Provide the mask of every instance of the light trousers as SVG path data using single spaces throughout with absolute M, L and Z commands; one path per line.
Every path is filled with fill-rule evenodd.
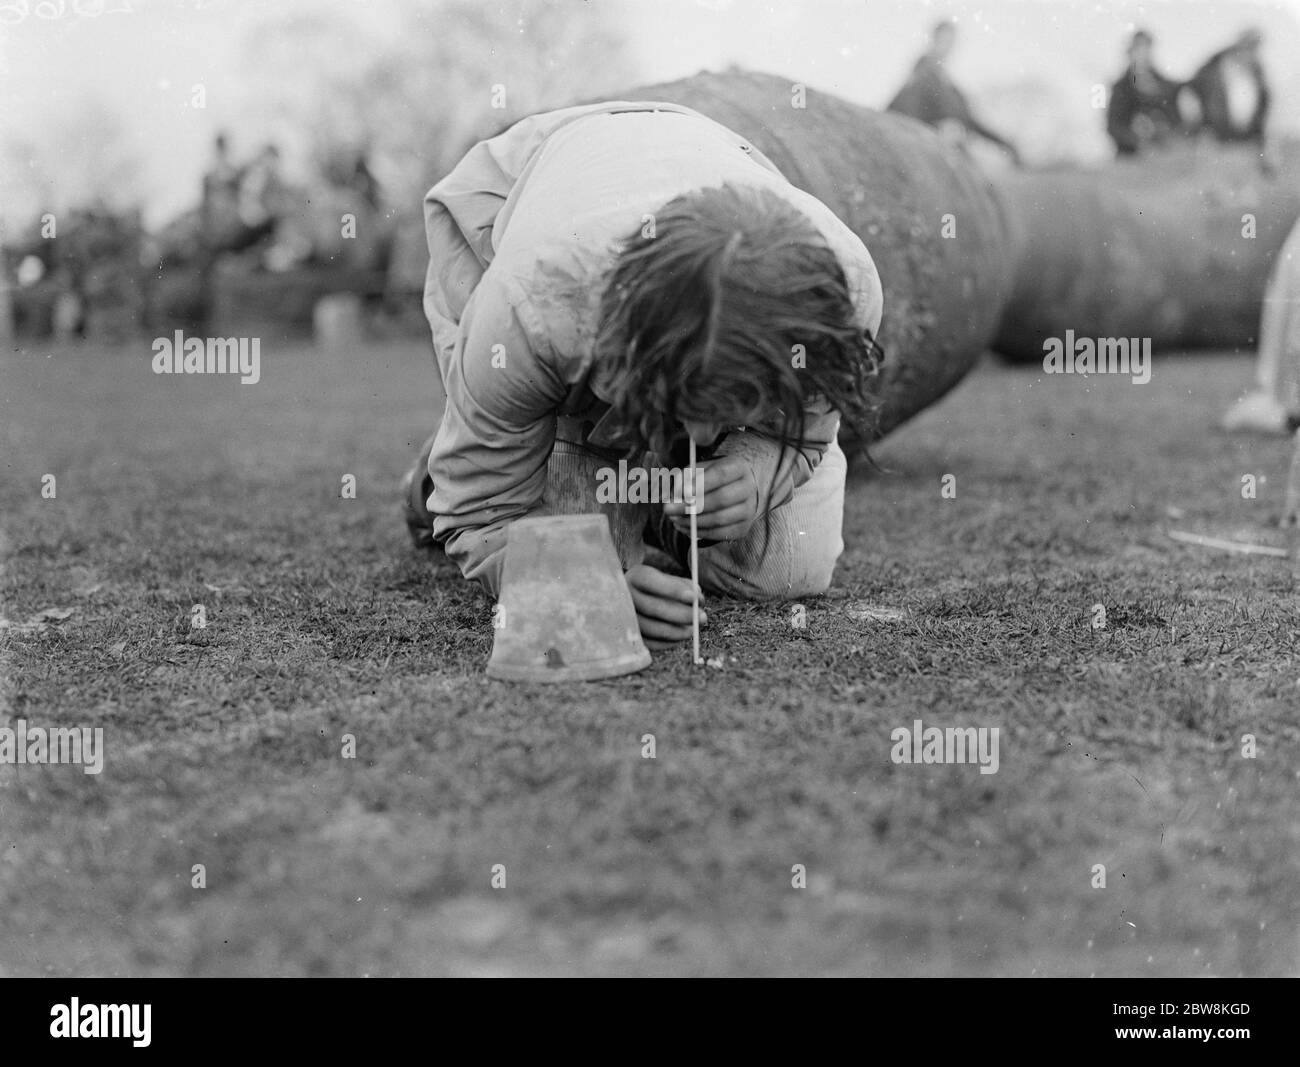
M 704 592 L 753 600 L 790 599 L 821 594 L 829 588 L 837 560 L 843 551 L 842 529 L 847 463 L 838 443 L 832 443 L 807 482 L 797 488 L 790 500 L 770 512 L 766 523 L 761 515 L 745 537 L 699 548 L 699 581 Z M 574 442 L 558 440 L 548 463 L 548 483 L 541 514 L 603 513 L 608 516 L 615 545 L 625 570 L 643 561 L 647 552 L 643 536 L 647 521 L 655 517 L 656 504 L 599 503 L 596 498 L 597 472 L 612 461 Z M 702 481 L 705 500 L 708 492 L 707 477 Z

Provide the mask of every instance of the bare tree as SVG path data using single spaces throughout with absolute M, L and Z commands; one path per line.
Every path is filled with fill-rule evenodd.
M 119 213 L 137 208 L 144 199 L 141 164 L 121 117 L 93 98 L 85 98 L 66 114 L 52 118 L 42 138 L 10 138 L 3 148 L 7 200 L 2 208 L 8 227 L 27 225 L 35 215 L 48 211 L 57 213 L 91 205 Z
M 271 119 L 278 137 L 298 145 L 322 167 L 340 153 L 365 151 L 394 205 L 416 205 L 425 190 L 477 139 L 526 114 L 572 102 L 635 80 L 624 36 L 608 10 L 576 0 L 497 0 L 426 0 L 408 5 L 386 26 L 365 22 L 365 14 L 313 13 L 289 18 L 260 31 L 247 50 L 248 84 L 257 95 L 259 117 Z

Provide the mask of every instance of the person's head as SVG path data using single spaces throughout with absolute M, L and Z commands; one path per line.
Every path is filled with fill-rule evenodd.
M 1232 47 L 1232 51 L 1241 58 L 1247 59 L 1256 58 L 1263 41 L 1263 35 L 1258 29 L 1253 27 L 1245 30 L 1239 35 Z
M 946 19 L 939 22 L 933 27 L 931 32 L 930 53 L 940 59 L 944 59 L 952 52 L 956 39 L 956 25 L 952 20 Z
M 1147 30 L 1139 29 L 1131 37 L 1127 50 L 1127 55 L 1130 62 L 1136 65 L 1147 65 L 1151 63 L 1153 47 L 1153 37 Z
M 788 446 L 802 441 L 805 405 L 822 399 L 870 440 L 875 411 L 868 386 L 883 355 L 869 334 L 858 326 L 844 271 L 836 257 L 807 217 L 771 190 L 725 185 L 678 196 L 655 214 L 653 232 L 643 228 L 625 242 L 601 299 L 596 352 L 616 370 L 614 406 L 626 431 L 623 443 L 632 454 L 647 447 L 662 452 L 683 438 L 687 426 L 699 445 L 726 428 L 759 425 L 778 431 Z
M 226 134 L 223 130 L 215 135 L 213 143 L 215 155 L 221 158 L 227 157 L 229 150 L 229 142 Z

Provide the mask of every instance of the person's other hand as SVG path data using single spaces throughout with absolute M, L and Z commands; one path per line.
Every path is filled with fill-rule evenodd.
M 697 531 L 701 538 L 713 541 L 735 540 L 745 536 L 758 518 L 759 491 L 751 465 L 741 457 L 722 457 L 698 464 L 699 473 Z M 678 531 L 689 536 L 690 520 L 686 503 L 665 503 L 662 509 Z
M 695 597 L 695 587 L 691 580 L 666 574 L 647 564 L 639 564 L 626 571 L 625 578 L 636 610 L 639 629 L 647 646 L 653 650 L 670 648 L 674 644 L 692 639 L 692 607 Z M 701 607 L 700 614 L 700 626 L 706 625 L 707 616 Z

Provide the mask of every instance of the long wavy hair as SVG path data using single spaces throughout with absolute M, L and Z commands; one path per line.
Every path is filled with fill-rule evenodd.
M 784 450 L 803 444 L 806 406 L 820 402 L 835 410 L 865 440 L 873 439 L 878 405 L 870 389 L 884 355 L 869 333 L 854 324 L 854 310 L 843 268 L 808 218 L 770 190 L 727 184 L 678 196 L 655 213 L 653 229 L 639 230 L 625 241 L 601 298 L 595 358 L 614 370 L 614 406 L 623 430 L 622 444 L 631 455 L 682 438 L 684 420 L 748 427 L 776 438 Z

